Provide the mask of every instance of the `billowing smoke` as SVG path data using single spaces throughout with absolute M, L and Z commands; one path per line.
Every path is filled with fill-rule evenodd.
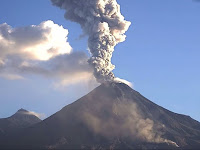
M 120 7 L 116 1 L 117 0 L 51 0 L 53 4 L 61 8 L 66 10 L 65 17 L 67 19 L 76 22 L 80 24 L 85 34 L 89 35 L 88 42 L 88 46 L 92 56 L 89 60 L 90 65 L 94 68 L 94 75 L 98 82 L 102 83 L 106 81 L 114 81 L 115 77 L 112 71 L 115 67 L 111 62 L 112 54 L 116 45 L 117 44 L 124 41 L 126 37 L 124 34 L 128 29 L 131 23 L 125 20 L 124 19 L 120 12 Z
M 178 145 L 174 142 L 170 140 L 163 138 L 162 135 L 163 133 L 159 131 L 160 127 L 164 129 L 164 127 L 150 119 L 144 117 L 138 108 L 137 104 L 133 102 L 126 101 L 126 99 L 122 100 L 121 102 L 119 98 L 118 101 L 114 102 L 111 106 L 112 114 L 113 117 L 107 117 L 109 116 L 103 117 L 101 115 L 101 117 L 97 114 L 92 113 L 90 109 L 86 109 L 82 115 L 83 115 L 83 119 L 88 126 L 96 133 L 106 137 L 108 138 L 113 137 L 111 138 L 118 137 L 128 137 L 134 140 L 138 139 L 144 142 L 163 143 L 167 143 L 174 146 L 178 147 Z M 99 109 L 101 110 L 105 110 L 104 105 L 98 105 Z M 109 113 L 106 115 L 110 115 Z

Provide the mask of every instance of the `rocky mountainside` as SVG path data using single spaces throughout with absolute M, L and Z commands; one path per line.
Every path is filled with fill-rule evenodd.
M 144 97 L 139 93 L 123 83 L 117 83 L 109 82 L 99 86 L 88 94 L 73 103 L 66 106 L 58 112 L 41 122 L 30 127 L 24 129 L 17 134 L 4 138 L 4 140 L 0 142 L 0 148 L 18 148 L 51 149 L 181 149 L 196 148 L 200 147 L 200 123 L 188 116 L 175 113 L 157 105 Z
M 28 111 L 23 109 L 18 110 L 14 115 L 13 115 L 7 118 L 0 119 L 0 136 L 7 135 L 9 133 L 19 129 L 25 128 L 40 122 L 41 120 L 39 118 Z

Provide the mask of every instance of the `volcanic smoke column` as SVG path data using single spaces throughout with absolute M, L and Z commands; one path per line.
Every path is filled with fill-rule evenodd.
M 94 67 L 94 75 L 98 82 L 102 83 L 106 81 L 111 81 L 115 79 L 114 75 L 112 71 L 115 67 L 111 62 L 112 54 L 116 45 L 117 44 L 124 41 L 126 37 L 124 34 L 128 29 L 131 23 L 125 20 L 124 19 L 120 12 L 120 8 L 119 4 L 117 4 L 116 0 L 51 0 L 53 4 L 61 8 L 66 10 L 65 17 L 67 19 L 80 24 L 85 34 L 89 35 L 88 42 L 88 46 L 91 53 L 91 57 L 88 62 Z

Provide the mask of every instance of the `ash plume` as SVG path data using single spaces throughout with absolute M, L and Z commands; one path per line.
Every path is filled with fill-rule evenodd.
M 98 82 L 102 83 L 106 81 L 114 81 L 115 77 L 112 71 L 115 67 L 111 62 L 112 55 L 115 46 L 119 43 L 124 41 L 126 37 L 124 34 L 128 29 L 131 23 L 125 20 L 120 11 L 120 7 L 116 0 L 51 0 L 54 5 L 62 9 L 66 10 L 65 17 L 67 19 L 80 24 L 83 30 L 84 34 L 89 35 L 88 41 L 88 45 L 91 56 L 88 62 L 94 69 L 94 75 Z
M 126 101 L 122 102 L 119 101 L 113 104 L 111 109 L 115 119 L 108 118 L 104 120 L 106 118 L 102 118 L 90 112 L 90 110 L 86 110 L 83 114 L 85 123 L 96 133 L 102 135 L 106 137 L 129 137 L 134 140 L 139 139 L 145 142 L 162 143 L 166 143 L 171 144 L 177 147 L 179 146 L 174 142 L 170 140 L 161 137 L 163 133 L 159 132 L 158 131 L 159 128 L 164 128 L 152 120 L 148 118 L 143 118 L 142 114 L 138 108 L 137 104 L 125 100 Z M 123 121 L 119 121 L 120 119 L 118 118 L 123 118 Z M 102 105 L 99 109 L 103 109 Z

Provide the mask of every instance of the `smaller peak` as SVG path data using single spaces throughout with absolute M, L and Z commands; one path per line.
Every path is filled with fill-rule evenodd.
M 18 110 L 17 113 L 27 113 L 28 111 L 22 108 Z

